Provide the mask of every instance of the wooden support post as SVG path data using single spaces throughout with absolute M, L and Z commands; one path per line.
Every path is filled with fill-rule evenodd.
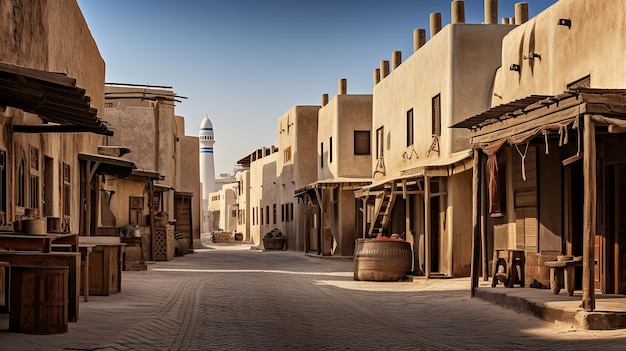
M 425 274 L 426 278 L 430 278 L 431 270 L 431 250 L 430 246 L 431 236 L 431 227 L 430 218 L 431 214 L 430 201 L 430 179 L 428 176 L 424 176 L 424 233 L 425 239 L 424 243 L 425 259 Z
M 481 267 L 482 265 L 482 275 L 483 281 L 488 281 L 489 277 L 489 263 L 490 255 L 488 251 L 488 243 L 486 233 L 487 204 L 485 202 L 485 194 L 487 193 L 486 184 L 486 171 L 479 159 L 475 167 L 478 167 L 479 183 L 479 192 L 477 193 L 478 197 L 477 203 L 479 207 L 479 219 L 478 219 L 480 234 L 482 258 Z M 500 187 L 506 191 L 506 184 L 499 184 Z M 480 158 L 480 151 L 476 157 Z
M 473 238 L 472 243 L 471 279 L 471 296 L 475 297 L 475 290 L 478 286 L 478 280 L 481 252 L 481 223 L 479 206 L 481 206 L 480 181 L 480 150 L 474 150 L 473 161 L 473 179 L 472 186 L 473 190 L 472 205 Z
M 365 195 L 367 196 L 363 197 L 363 236 L 361 237 L 365 238 L 368 231 L 367 224 L 368 203 L 369 196 L 370 195 Z
M 584 115 L 584 124 L 583 147 L 584 150 L 583 159 L 584 204 L 583 211 L 583 272 L 582 295 L 582 307 L 585 311 L 592 312 L 595 308 L 594 245 L 596 221 L 596 156 L 595 133 L 595 124 L 592 120 L 590 115 Z

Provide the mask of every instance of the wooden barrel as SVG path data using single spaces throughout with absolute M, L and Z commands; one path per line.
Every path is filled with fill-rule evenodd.
M 11 271 L 9 331 L 33 334 L 51 334 L 66 333 L 68 329 L 68 280 L 69 268 L 57 266 L 25 265 L 12 265 Z
M 411 263 L 412 255 L 410 243 L 404 241 L 386 240 L 356 239 L 355 246 L 354 260 L 355 264 L 354 269 L 354 280 L 379 281 L 395 281 L 404 279 L 407 273 L 411 268 Z

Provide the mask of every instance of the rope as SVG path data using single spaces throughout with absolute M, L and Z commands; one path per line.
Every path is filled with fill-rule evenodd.
M 526 181 L 525 162 L 525 157 L 526 159 L 529 143 L 528 141 L 526 144 L 524 153 L 522 154 L 518 147 L 518 144 L 515 144 L 515 147 L 521 158 L 521 171 L 523 180 Z

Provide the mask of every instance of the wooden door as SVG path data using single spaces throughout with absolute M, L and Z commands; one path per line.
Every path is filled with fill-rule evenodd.
M 176 221 L 175 230 L 181 234 L 183 238 L 187 239 L 191 246 L 192 240 L 192 210 L 191 205 L 192 195 L 186 194 L 182 194 L 176 193 L 174 197 L 174 214 Z

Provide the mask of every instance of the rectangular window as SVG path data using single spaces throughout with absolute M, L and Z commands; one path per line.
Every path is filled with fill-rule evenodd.
M 62 164 L 63 172 L 63 215 L 68 218 L 63 218 L 69 220 L 71 205 L 71 179 L 70 166 L 65 163 Z
M 142 218 L 144 207 L 144 198 L 136 196 L 129 196 L 129 224 L 142 224 Z
M 261 223 L 259 224 L 264 225 L 264 210 L 262 206 L 260 209 L 260 215 Z
M 15 190 L 16 196 L 16 205 L 21 207 L 25 207 L 26 197 L 25 193 L 26 191 L 26 182 L 25 178 L 26 174 L 26 165 L 25 161 L 23 157 L 18 158 L 19 162 L 17 170 L 17 175 L 16 173 L 17 178 Z
M 323 143 L 324 142 L 320 143 L 320 167 L 323 168 L 324 164 L 324 148 Z
M 411 109 L 407 111 L 406 118 L 406 147 L 410 146 L 414 144 L 414 122 L 413 109 Z
M 266 211 L 266 223 L 269 224 L 270 224 L 270 216 L 269 205 L 267 205 L 265 209 Z
M 291 145 L 284 150 L 284 162 L 286 163 L 290 161 L 291 159 Z
M 294 204 L 292 203 L 289 204 L 290 209 L 289 214 L 290 221 L 293 221 L 294 217 Z
M 332 137 L 330 137 L 329 142 L 329 163 L 332 163 L 333 159 L 333 148 Z
M 364 131 L 354 130 L 354 155 L 370 155 L 370 131 Z
M 43 216 L 52 216 L 53 214 L 54 203 L 53 199 L 54 179 L 53 175 L 54 161 L 51 157 L 44 156 L 43 173 L 42 179 L 43 211 Z
M 385 128 L 381 127 L 377 129 L 376 134 L 376 158 L 379 159 L 383 157 L 384 141 L 384 129 Z
M 281 204 L 281 222 L 284 222 L 285 220 L 285 204 Z
M 4 226 L 8 224 L 6 217 L 7 210 L 6 205 L 7 178 L 6 177 L 7 170 L 6 161 L 6 151 L 0 149 L 0 225 Z
M 30 161 L 29 159 L 30 166 L 29 197 L 29 204 L 30 208 L 35 209 L 40 209 L 40 198 L 39 194 L 40 190 L 39 175 L 39 151 L 37 148 L 30 146 Z
M 432 98 L 432 135 L 435 136 L 441 136 L 441 107 L 440 94 L 437 94 L 436 96 Z
M 275 204 L 273 204 L 273 224 L 276 224 L 277 220 L 277 205 Z

